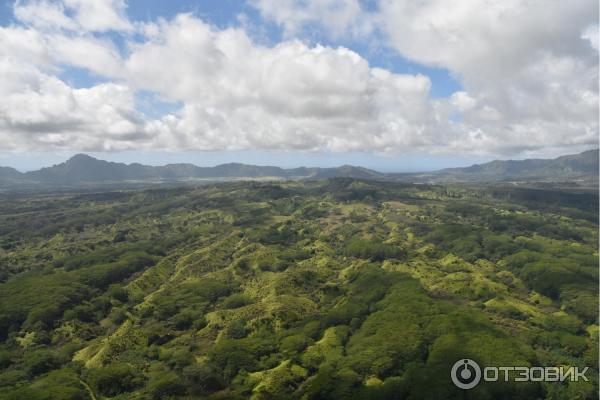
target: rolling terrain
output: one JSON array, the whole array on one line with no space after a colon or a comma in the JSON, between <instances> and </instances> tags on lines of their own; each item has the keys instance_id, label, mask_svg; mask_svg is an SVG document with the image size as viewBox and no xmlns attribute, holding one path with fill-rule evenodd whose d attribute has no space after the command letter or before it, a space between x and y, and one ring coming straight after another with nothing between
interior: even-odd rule
<instances>
[{"instance_id":1,"label":"rolling terrain","mask_svg":"<svg viewBox=\"0 0 600 400\"><path fill-rule=\"evenodd\" d=\"M449 379L450 366L465 356L485 365L548 366L556 365L589 367L588 382L483 382L468 393L468 398L572 399L596 398L598 385L598 194L452 185L409 184L340 178L320 181L238 182L187 187L52 194L3 194L0 199L0 399L453 399L464 395Z\"/></svg>"}]
</instances>

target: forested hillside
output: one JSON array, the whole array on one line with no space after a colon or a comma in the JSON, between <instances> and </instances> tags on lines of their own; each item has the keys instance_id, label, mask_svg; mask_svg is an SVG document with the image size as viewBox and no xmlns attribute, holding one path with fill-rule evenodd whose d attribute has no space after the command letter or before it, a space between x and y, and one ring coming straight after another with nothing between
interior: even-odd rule
<instances>
[{"instance_id":1,"label":"forested hillside","mask_svg":"<svg viewBox=\"0 0 600 400\"><path fill-rule=\"evenodd\" d=\"M451 399L455 398L594 399L598 392L598 195L554 191L398 184L335 178L327 181L274 183L235 183L168 189L59 194L1 195L0 209L0 399ZM590 367L587 382L533 382L483 383L466 393L453 386L449 376L451 365L465 356L485 365L566 366Z\"/></svg>"}]
</instances>

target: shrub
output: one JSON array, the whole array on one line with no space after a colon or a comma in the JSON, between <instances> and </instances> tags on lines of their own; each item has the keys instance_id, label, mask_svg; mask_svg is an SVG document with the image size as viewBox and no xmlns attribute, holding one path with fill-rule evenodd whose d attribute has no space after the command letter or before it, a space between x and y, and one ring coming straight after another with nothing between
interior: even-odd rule
<instances>
[{"instance_id":1,"label":"shrub","mask_svg":"<svg viewBox=\"0 0 600 400\"><path fill-rule=\"evenodd\" d=\"M367 259L374 261L381 261L392 258L398 258L402 256L404 252L396 246L382 243L360 239L353 239L344 247L342 253L347 256L352 257Z\"/></svg>"},{"instance_id":2,"label":"shrub","mask_svg":"<svg viewBox=\"0 0 600 400\"><path fill-rule=\"evenodd\" d=\"M119 286L114 285L109 288L109 289L108 293L110 297L123 303L127 302L128 300L128 295L127 291L123 288Z\"/></svg>"},{"instance_id":3,"label":"shrub","mask_svg":"<svg viewBox=\"0 0 600 400\"><path fill-rule=\"evenodd\" d=\"M59 356L55 352L48 350L38 350L34 352L26 354L23 361L23 365L30 375L33 376L50 371L59 367L61 363Z\"/></svg>"},{"instance_id":4,"label":"shrub","mask_svg":"<svg viewBox=\"0 0 600 400\"><path fill-rule=\"evenodd\" d=\"M112 364L105 367L91 369L87 371L86 376L87 380L95 389L98 393L104 396L112 397L122 393L130 392L142 386L144 380L142 375L134 368L126 364Z\"/></svg>"},{"instance_id":5,"label":"shrub","mask_svg":"<svg viewBox=\"0 0 600 400\"><path fill-rule=\"evenodd\" d=\"M221 389L224 387L224 383L222 379L213 369L206 365L202 364L196 364L183 368L183 375L186 386L192 395L201 395L208 394Z\"/></svg>"},{"instance_id":6,"label":"shrub","mask_svg":"<svg viewBox=\"0 0 600 400\"><path fill-rule=\"evenodd\" d=\"M223 308L228 309L234 309L242 307L247 305L251 303L251 299L248 297L242 294L233 294L224 299L223 304Z\"/></svg>"},{"instance_id":7,"label":"shrub","mask_svg":"<svg viewBox=\"0 0 600 400\"><path fill-rule=\"evenodd\" d=\"M307 337L300 334L288 336L282 339L279 347L281 351L285 352L298 353L305 349L307 345Z\"/></svg>"},{"instance_id":8,"label":"shrub","mask_svg":"<svg viewBox=\"0 0 600 400\"><path fill-rule=\"evenodd\" d=\"M186 386L181 382L181 378L176 374L172 372L168 372L152 377L148 385L149 392L152 399L159 400L167 398L170 396L180 396L186 393Z\"/></svg>"},{"instance_id":9,"label":"shrub","mask_svg":"<svg viewBox=\"0 0 600 400\"><path fill-rule=\"evenodd\" d=\"M239 339L244 337L248 334L247 333L244 322L240 320L233 320L229 325L226 332L228 337L234 339Z\"/></svg>"}]
</instances>

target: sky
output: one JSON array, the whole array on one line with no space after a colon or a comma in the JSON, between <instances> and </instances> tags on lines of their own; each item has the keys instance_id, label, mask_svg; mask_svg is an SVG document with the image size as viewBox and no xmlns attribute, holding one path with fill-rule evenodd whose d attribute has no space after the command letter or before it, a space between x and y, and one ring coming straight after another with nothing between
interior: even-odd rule
<instances>
[{"instance_id":1,"label":"sky","mask_svg":"<svg viewBox=\"0 0 600 400\"><path fill-rule=\"evenodd\" d=\"M101 159L159 165L174 162L190 162L201 165L237 162L288 167L354 164L385 171L416 171L461 166L497 159L548 158L598 147L598 2L594 0L462 0L458 2L440 0L53 0L0 1L0 164L25 171L58 163L77 153L87 153Z\"/></svg>"}]
</instances>

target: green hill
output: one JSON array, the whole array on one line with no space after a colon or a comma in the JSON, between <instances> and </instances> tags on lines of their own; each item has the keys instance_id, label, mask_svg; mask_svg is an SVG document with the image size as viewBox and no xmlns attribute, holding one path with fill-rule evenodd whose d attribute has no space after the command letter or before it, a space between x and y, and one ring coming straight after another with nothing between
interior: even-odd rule
<instances>
[{"instance_id":1,"label":"green hill","mask_svg":"<svg viewBox=\"0 0 600 400\"><path fill-rule=\"evenodd\" d=\"M547 190L419 185L340 178L320 181L241 182L158 189L29 195L0 195L0 399L223 399L334 399L338 400L492 398L549 399L595 398L598 391L598 194ZM588 382L483 382L467 392L452 385L449 374L453 363L467 357L484 366L588 366Z\"/></svg>"}]
</instances>

